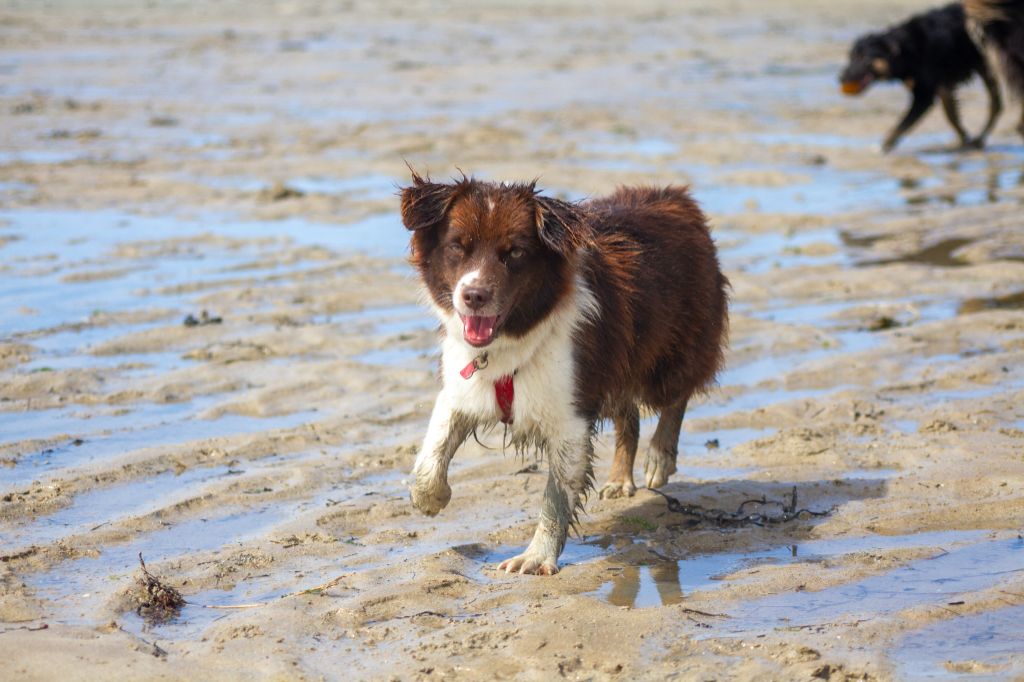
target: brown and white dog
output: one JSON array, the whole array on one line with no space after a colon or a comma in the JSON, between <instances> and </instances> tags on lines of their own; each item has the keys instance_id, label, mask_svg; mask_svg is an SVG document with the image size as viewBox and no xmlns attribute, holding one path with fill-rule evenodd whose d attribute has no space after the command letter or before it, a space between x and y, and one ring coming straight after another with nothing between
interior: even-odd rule
<instances>
[{"instance_id":1,"label":"brown and white dog","mask_svg":"<svg viewBox=\"0 0 1024 682\"><path fill-rule=\"evenodd\" d=\"M610 478L601 491L602 498L634 494L633 463L638 443L640 406L661 411L645 465L646 485L660 488L675 470L678 440L688 398L712 384L722 363L727 323L727 288L704 215L684 187L622 188L610 196L574 204L539 195L534 184L498 184L466 178L442 185L413 173L412 184L401 191L402 220L411 233L411 262L417 268L442 325L442 386L414 467L411 494L414 506L432 516L448 505L451 494L446 475L454 452L474 431L506 423L509 438L517 449L535 448L548 458L549 474L537 531L525 552L499 564L507 572L554 575L569 529L593 483L593 436L601 419L612 418L616 429L616 449Z\"/></svg>"}]
</instances>

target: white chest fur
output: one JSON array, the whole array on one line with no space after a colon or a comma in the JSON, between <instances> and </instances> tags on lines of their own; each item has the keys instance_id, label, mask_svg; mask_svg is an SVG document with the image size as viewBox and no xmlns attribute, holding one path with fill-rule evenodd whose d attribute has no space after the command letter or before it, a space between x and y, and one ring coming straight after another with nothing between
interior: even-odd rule
<instances>
[{"instance_id":1,"label":"white chest fur","mask_svg":"<svg viewBox=\"0 0 1024 682\"><path fill-rule=\"evenodd\" d=\"M574 409L575 387L575 332L581 322L597 313L593 294L578 280L573 293L544 320L526 335L517 339L500 336L486 349L473 348L463 341L461 323L457 316L441 315L446 329L442 345L443 397L451 408L484 424L494 424L502 417L495 394L494 382L506 375L514 375L514 396L511 428L513 435L530 433L549 441L561 439L567 431L578 432L587 428ZM467 380L459 372L482 355L485 349L487 356L486 365Z\"/></svg>"}]
</instances>

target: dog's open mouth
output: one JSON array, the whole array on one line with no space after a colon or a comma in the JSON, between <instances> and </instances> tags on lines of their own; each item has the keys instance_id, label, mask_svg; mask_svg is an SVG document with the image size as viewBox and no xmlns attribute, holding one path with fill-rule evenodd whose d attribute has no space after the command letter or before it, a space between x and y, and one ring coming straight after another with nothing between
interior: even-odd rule
<instances>
[{"instance_id":1,"label":"dog's open mouth","mask_svg":"<svg viewBox=\"0 0 1024 682\"><path fill-rule=\"evenodd\" d=\"M464 338L471 345L475 347L482 347L487 345L493 340L497 326L498 320L498 316L460 315L464 325Z\"/></svg>"},{"instance_id":2,"label":"dog's open mouth","mask_svg":"<svg viewBox=\"0 0 1024 682\"><path fill-rule=\"evenodd\" d=\"M841 85L841 90L843 94L854 95L861 93L868 87L873 80L872 74L868 74L859 80L844 80Z\"/></svg>"}]
</instances>

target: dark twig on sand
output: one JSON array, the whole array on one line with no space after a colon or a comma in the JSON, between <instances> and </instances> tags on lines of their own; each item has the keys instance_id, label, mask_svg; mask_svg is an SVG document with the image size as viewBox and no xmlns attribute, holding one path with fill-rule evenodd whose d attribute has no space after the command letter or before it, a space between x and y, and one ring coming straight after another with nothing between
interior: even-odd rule
<instances>
[{"instance_id":1,"label":"dark twig on sand","mask_svg":"<svg viewBox=\"0 0 1024 682\"><path fill-rule=\"evenodd\" d=\"M725 619L731 617L725 614L722 614L707 612L692 608L684 607L680 610L685 613L704 616L706 617L721 618Z\"/></svg>"},{"instance_id":2,"label":"dark twig on sand","mask_svg":"<svg viewBox=\"0 0 1024 682\"><path fill-rule=\"evenodd\" d=\"M695 523L705 522L722 527L759 526L774 525L793 521L802 518L828 516L835 508L824 511L816 511L805 508L797 509L797 490L794 485L788 502L768 499L764 496L758 499L743 500L735 512L684 504L677 499L657 489L651 490L666 499L669 511L695 517ZM760 507L777 506L781 508L781 513L774 514L763 511L747 511L749 505L756 505Z\"/></svg>"}]
</instances>

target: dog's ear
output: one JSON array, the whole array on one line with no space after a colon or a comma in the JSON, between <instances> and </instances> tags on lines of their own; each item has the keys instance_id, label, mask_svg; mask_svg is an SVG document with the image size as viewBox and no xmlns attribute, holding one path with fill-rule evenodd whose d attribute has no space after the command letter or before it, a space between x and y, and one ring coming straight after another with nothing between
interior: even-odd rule
<instances>
[{"instance_id":1,"label":"dog's ear","mask_svg":"<svg viewBox=\"0 0 1024 682\"><path fill-rule=\"evenodd\" d=\"M408 230L416 231L434 228L444 220L451 203L455 189L453 185L430 182L429 177L425 180L418 174L410 169L412 174L412 185L401 189L401 214L403 223Z\"/></svg>"},{"instance_id":2,"label":"dog's ear","mask_svg":"<svg viewBox=\"0 0 1024 682\"><path fill-rule=\"evenodd\" d=\"M535 198L537 209L537 224L538 234L542 242L552 250L564 256L568 256L584 245L586 228L583 214L578 206L561 200L539 196Z\"/></svg>"}]
</instances>

